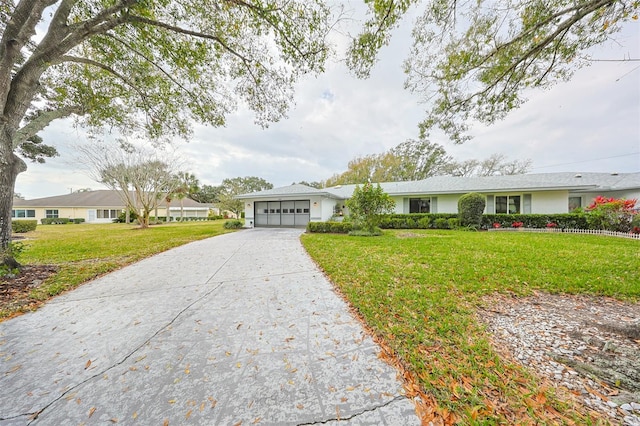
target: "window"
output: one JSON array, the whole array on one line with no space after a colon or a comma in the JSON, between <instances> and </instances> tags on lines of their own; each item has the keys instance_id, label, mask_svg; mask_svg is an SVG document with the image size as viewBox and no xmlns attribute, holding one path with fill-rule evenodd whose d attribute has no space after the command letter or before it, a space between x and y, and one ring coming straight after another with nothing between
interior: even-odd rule
<instances>
[{"instance_id":1,"label":"window","mask_svg":"<svg viewBox=\"0 0 640 426\"><path fill-rule=\"evenodd\" d=\"M15 209L16 210L12 210L12 218L35 218L35 210Z\"/></svg>"},{"instance_id":2,"label":"window","mask_svg":"<svg viewBox=\"0 0 640 426\"><path fill-rule=\"evenodd\" d=\"M569 197L568 200L568 208L569 212L575 211L574 210L582 207L582 197L576 196L578 197Z\"/></svg>"},{"instance_id":3,"label":"window","mask_svg":"<svg viewBox=\"0 0 640 426\"><path fill-rule=\"evenodd\" d=\"M310 209L308 208L306 208L304 209L303 210L304 213L309 213L310 211Z\"/></svg>"},{"instance_id":4,"label":"window","mask_svg":"<svg viewBox=\"0 0 640 426\"><path fill-rule=\"evenodd\" d=\"M58 218L59 216L59 212L57 209L54 209L50 210L45 210L45 217L48 218Z\"/></svg>"},{"instance_id":5,"label":"window","mask_svg":"<svg viewBox=\"0 0 640 426\"><path fill-rule=\"evenodd\" d=\"M409 198L409 213L430 213L430 206L431 202L430 198Z\"/></svg>"},{"instance_id":6,"label":"window","mask_svg":"<svg viewBox=\"0 0 640 426\"><path fill-rule=\"evenodd\" d=\"M495 196L495 213L500 214L500 213L517 214L521 213L521 196L517 195L518 196L509 195L511 196Z\"/></svg>"},{"instance_id":7,"label":"window","mask_svg":"<svg viewBox=\"0 0 640 426\"><path fill-rule=\"evenodd\" d=\"M99 219L116 219L118 216L118 210L112 209L111 210L107 209L101 210L103 209L99 209L96 213L96 217Z\"/></svg>"}]
</instances>

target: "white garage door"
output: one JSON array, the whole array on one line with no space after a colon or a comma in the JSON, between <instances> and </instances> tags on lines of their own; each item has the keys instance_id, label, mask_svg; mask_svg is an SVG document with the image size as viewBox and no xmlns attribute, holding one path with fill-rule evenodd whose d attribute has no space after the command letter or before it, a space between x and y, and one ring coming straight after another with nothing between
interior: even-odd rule
<instances>
[{"instance_id":1,"label":"white garage door","mask_svg":"<svg viewBox=\"0 0 640 426\"><path fill-rule=\"evenodd\" d=\"M306 227L310 219L310 200L297 200L295 201L272 201L256 202L254 215L255 219L255 226L260 227Z\"/></svg>"}]
</instances>

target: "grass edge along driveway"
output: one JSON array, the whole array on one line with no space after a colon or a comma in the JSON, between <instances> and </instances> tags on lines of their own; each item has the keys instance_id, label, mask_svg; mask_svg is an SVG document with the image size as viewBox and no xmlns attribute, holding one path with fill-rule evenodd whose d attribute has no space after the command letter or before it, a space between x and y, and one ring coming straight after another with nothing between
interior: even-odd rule
<instances>
[{"instance_id":1,"label":"grass edge along driveway","mask_svg":"<svg viewBox=\"0 0 640 426\"><path fill-rule=\"evenodd\" d=\"M501 358L492 347L487 333L476 317L476 309L483 304L482 298L500 291L524 296L536 290L558 293L576 293L611 296L634 301L640 300L640 246L637 241L590 235L474 232L454 231L386 231L382 237L350 237L345 235L305 234L301 239L307 251L343 294L368 327L399 361L410 384L409 394L421 393L426 403L420 410L425 419L436 419L445 424L592 424L600 422L551 388L546 386L524 369Z\"/></svg>"},{"instance_id":2,"label":"grass edge along driveway","mask_svg":"<svg viewBox=\"0 0 640 426\"><path fill-rule=\"evenodd\" d=\"M36 309L41 303L54 296L78 286L96 277L114 271L132 263L170 249L195 241L234 231L223 228L224 220L213 221L183 222L158 225L154 225L147 229L141 229L137 226L125 224L88 224L38 225L36 230L22 235L26 239L13 241L22 245L23 251L17 258L22 265L54 265L58 267L58 272L51 276L29 294L27 300L19 300L4 309L0 309L0 321L30 310Z\"/></svg>"}]
</instances>

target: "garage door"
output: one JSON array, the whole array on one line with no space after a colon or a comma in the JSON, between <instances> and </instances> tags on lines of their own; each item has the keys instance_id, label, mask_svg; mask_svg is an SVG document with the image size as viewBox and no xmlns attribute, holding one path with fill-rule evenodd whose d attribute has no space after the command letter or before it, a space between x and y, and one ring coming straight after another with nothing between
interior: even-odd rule
<instances>
[{"instance_id":1,"label":"garage door","mask_svg":"<svg viewBox=\"0 0 640 426\"><path fill-rule=\"evenodd\" d=\"M260 227L305 227L310 219L310 200L298 200L296 201L272 201L256 202L254 215L255 219L255 226Z\"/></svg>"}]
</instances>

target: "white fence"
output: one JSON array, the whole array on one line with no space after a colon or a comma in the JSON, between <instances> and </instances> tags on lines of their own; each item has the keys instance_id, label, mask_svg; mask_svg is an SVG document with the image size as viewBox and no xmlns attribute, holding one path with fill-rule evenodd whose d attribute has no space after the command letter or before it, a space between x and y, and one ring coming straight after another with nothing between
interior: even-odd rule
<instances>
[{"instance_id":1,"label":"white fence","mask_svg":"<svg viewBox=\"0 0 640 426\"><path fill-rule=\"evenodd\" d=\"M522 232L545 233L564 233L585 234L589 234L611 236L631 239L640 240L640 234L618 232L603 230L568 229L550 228L514 228L507 227L503 228L489 228L488 231L515 231Z\"/></svg>"}]
</instances>

